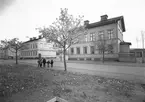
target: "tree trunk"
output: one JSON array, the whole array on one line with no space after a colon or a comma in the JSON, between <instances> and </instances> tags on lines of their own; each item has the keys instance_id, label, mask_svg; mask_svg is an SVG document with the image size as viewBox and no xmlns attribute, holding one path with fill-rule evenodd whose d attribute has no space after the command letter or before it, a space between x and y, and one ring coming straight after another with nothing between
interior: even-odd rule
<instances>
[{"instance_id":1,"label":"tree trunk","mask_svg":"<svg viewBox=\"0 0 145 102\"><path fill-rule=\"evenodd\" d=\"M66 50L67 49L63 48L63 55L64 65L65 71L67 71L66 58L64 57L66 57L65 53L66 55Z\"/></svg>"},{"instance_id":2,"label":"tree trunk","mask_svg":"<svg viewBox=\"0 0 145 102\"><path fill-rule=\"evenodd\" d=\"M18 64L18 60L17 51L17 46L16 48L16 64Z\"/></svg>"}]
</instances>

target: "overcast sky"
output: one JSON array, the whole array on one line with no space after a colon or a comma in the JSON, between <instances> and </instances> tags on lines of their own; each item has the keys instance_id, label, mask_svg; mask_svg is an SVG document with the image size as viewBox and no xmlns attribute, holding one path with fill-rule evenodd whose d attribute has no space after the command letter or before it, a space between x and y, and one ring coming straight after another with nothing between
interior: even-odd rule
<instances>
[{"instance_id":1,"label":"overcast sky","mask_svg":"<svg viewBox=\"0 0 145 102\"><path fill-rule=\"evenodd\" d=\"M78 15L84 15L84 20L89 20L90 22L91 23L99 21L101 15L107 14L109 18L120 16L124 16L126 31L125 33L124 31L124 40L132 43L132 48L137 48L136 36L140 40L138 44L138 47L142 47L141 38L141 30L145 30L145 0L0 0L0 40L7 39L12 39L10 38L18 37L20 40L25 41L29 39L25 37L27 36L32 37L39 36L38 31L35 30L36 27L41 27L50 25L59 15L60 13L60 8L68 8L68 12L73 15L77 16Z\"/></svg>"}]
</instances>

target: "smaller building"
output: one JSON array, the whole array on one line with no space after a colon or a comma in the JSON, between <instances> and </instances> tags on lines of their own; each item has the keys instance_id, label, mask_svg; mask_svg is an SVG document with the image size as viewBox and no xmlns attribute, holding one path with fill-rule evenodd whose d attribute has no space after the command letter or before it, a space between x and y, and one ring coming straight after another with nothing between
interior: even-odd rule
<instances>
[{"instance_id":1,"label":"smaller building","mask_svg":"<svg viewBox=\"0 0 145 102\"><path fill-rule=\"evenodd\" d=\"M14 59L16 56L15 50L13 48L9 47L4 47L6 48L1 48L0 51L0 58L3 59ZM17 54L18 54L18 58L20 54L19 50Z\"/></svg>"},{"instance_id":2,"label":"smaller building","mask_svg":"<svg viewBox=\"0 0 145 102\"><path fill-rule=\"evenodd\" d=\"M41 57L50 58L55 58L56 56L56 49L52 46L55 44L51 43L48 43L45 38L44 38L40 36L39 37L39 38L34 37L32 38L29 39L31 40L24 42L24 47L25 48L21 49L20 53L21 59L25 59L38 58L39 55L41 55Z\"/></svg>"},{"instance_id":3,"label":"smaller building","mask_svg":"<svg viewBox=\"0 0 145 102\"><path fill-rule=\"evenodd\" d=\"M134 54L132 53L130 53L130 47L131 43L129 42L122 42L120 43L120 47L119 60L121 62L136 62L136 59Z\"/></svg>"},{"instance_id":4,"label":"smaller building","mask_svg":"<svg viewBox=\"0 0 145 102\"><path fill-rule=\"evenodd\" d=\"M136 49L130 49L130 53L133 53L136 59L136 62L143 63L145 63L145 49L140 49L142 48L138 49L140 48Z\"/></svg>"},{"instance_id":5,"label":"smaller building","mask_svg":"<svg viewBox=\"0 0 145 102\"><path fill-rule=\"evenodd\" d=\"M130 49L130 53L134 53L137 58L139 57L145 57L145 53L145 49ZM143 56L143 55L144 55L144 56Z\"/></svg>"}]
</instances>

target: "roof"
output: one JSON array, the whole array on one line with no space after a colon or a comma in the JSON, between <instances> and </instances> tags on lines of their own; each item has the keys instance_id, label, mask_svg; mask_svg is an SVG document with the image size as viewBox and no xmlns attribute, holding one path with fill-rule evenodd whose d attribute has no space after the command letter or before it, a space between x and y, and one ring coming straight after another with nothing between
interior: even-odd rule
<instances>
[{"instance_id":1,"label":"roof","mask_svg":"<svg viewBox=\"0 0 145 102\"><path fill-rule=\"evenodd\" d=\"M145 49L139 48L135 48L137 49L130 49L131 52L138 51L145 51Z\"/></svg>"},{"instance_id":2,"label":"roof","mask_svg":"<svg viewBox=\"0 0 145 102\"><path fill-rule=\"evenodd\" d=\"M27 42L23 42L23 43L27 43L35 41L38 41L39 39L43 39L43 36L42 38L38 38L26 41Z\"/></svg>"},{"instance_id":3,"label":"roof","mask_svg":"<svg viewBox=\"0 0 145 102\"><path fill-rule=\"evenodd\" d=\"M124 17L122 16L118 16L120 17L116 17L108 19L104 21L94 22L96 23L91 23L86 25L86 28L90 29L91 28L102 26L110 24L117 23L117 21L121 20L121 24L123 29L123 32L125 32L125 30Z\"/></svg>"},{"instance_id":4,"label":"roof","mask_svg":"<svg viewBox=\"0 0 145 102\"><path fill-rule=\"evenodd\" d=\"M131 43L130 42L126 42L122 41L124 42L120 42L120 45L131 45Z\"/></svg>"}]
</instances>

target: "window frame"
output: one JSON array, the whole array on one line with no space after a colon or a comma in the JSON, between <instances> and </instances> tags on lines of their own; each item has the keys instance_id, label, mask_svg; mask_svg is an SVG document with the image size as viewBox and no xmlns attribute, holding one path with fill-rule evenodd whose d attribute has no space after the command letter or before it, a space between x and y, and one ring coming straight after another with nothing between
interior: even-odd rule
<instances>
[{"instance_id":1,"label":"window frame","mask_svg":"<svg viewBox=\"0 0 145 102\"><path fill-rule=\"evenodd\" d=\"M90 52L91 52L91 54L95 54L95 46L90 46ZM93 47L93 51L92 51L92 47ZM93 52L93 53L92 53Z\"/></svg>"},{"instance_id":2,"label":"window frame","mask_svg":"<svg viewBox=\"0 0 145 102\"><path fill-rule=\"evenodd\" d=\"M88 42L88 35L86 33L85 38L85 42Z\"/></svg>"},{"instance_id":3,"label":"window frame","mask_svg":"<svg viewBox=\"0 0 145 102\"><path fill-rule=\"evenodd\" d=\"M75 54L74 53L74 48L72 46L71 51L71 55Z\"/></svg>"},{"instance_id":4,"label":"window frame","mask_svg":"<svg viewBox=\"0 0 145 102\"><path fill-rule=\"evenodd\" d=\"M108 39L113 39L114 37L114 30L112 29L108 29L107 32Z\"/></svg>"},{"instance_id":5,"label":"window frame","mask_svg":"<svg viewBox=\"0 0 145 102\"><path fill-rule=\"evenodd\" d=\"M83 54L88 54L88 50L87 52L88 47L86 46L84 46L83 49ZM86 48L86 49L85 50L85 48Z\"/></svg>"},{"instance_id":6,"label":"window frame","mask_svg":"<svg viewBox=\"0 0 145 102\"><path fill-rule=\"evenodd\" d=\"M76 47L76 54L79 54L80 54L80 47ZM79 49L79 50L78 51L78 49ZM78 53L78 52L79 52L79 53Z\"/></svg>"},{"instance_id":7,"label":"window frame","mask_svg":"<svg viewBox=\"0 0 145 102\"><path fill-rule=\"evenodd\" d=\"M91 32L90 35L90 41L95 41L96 40L95 33L96 32Z\"/></svg>"}]
</instances>

